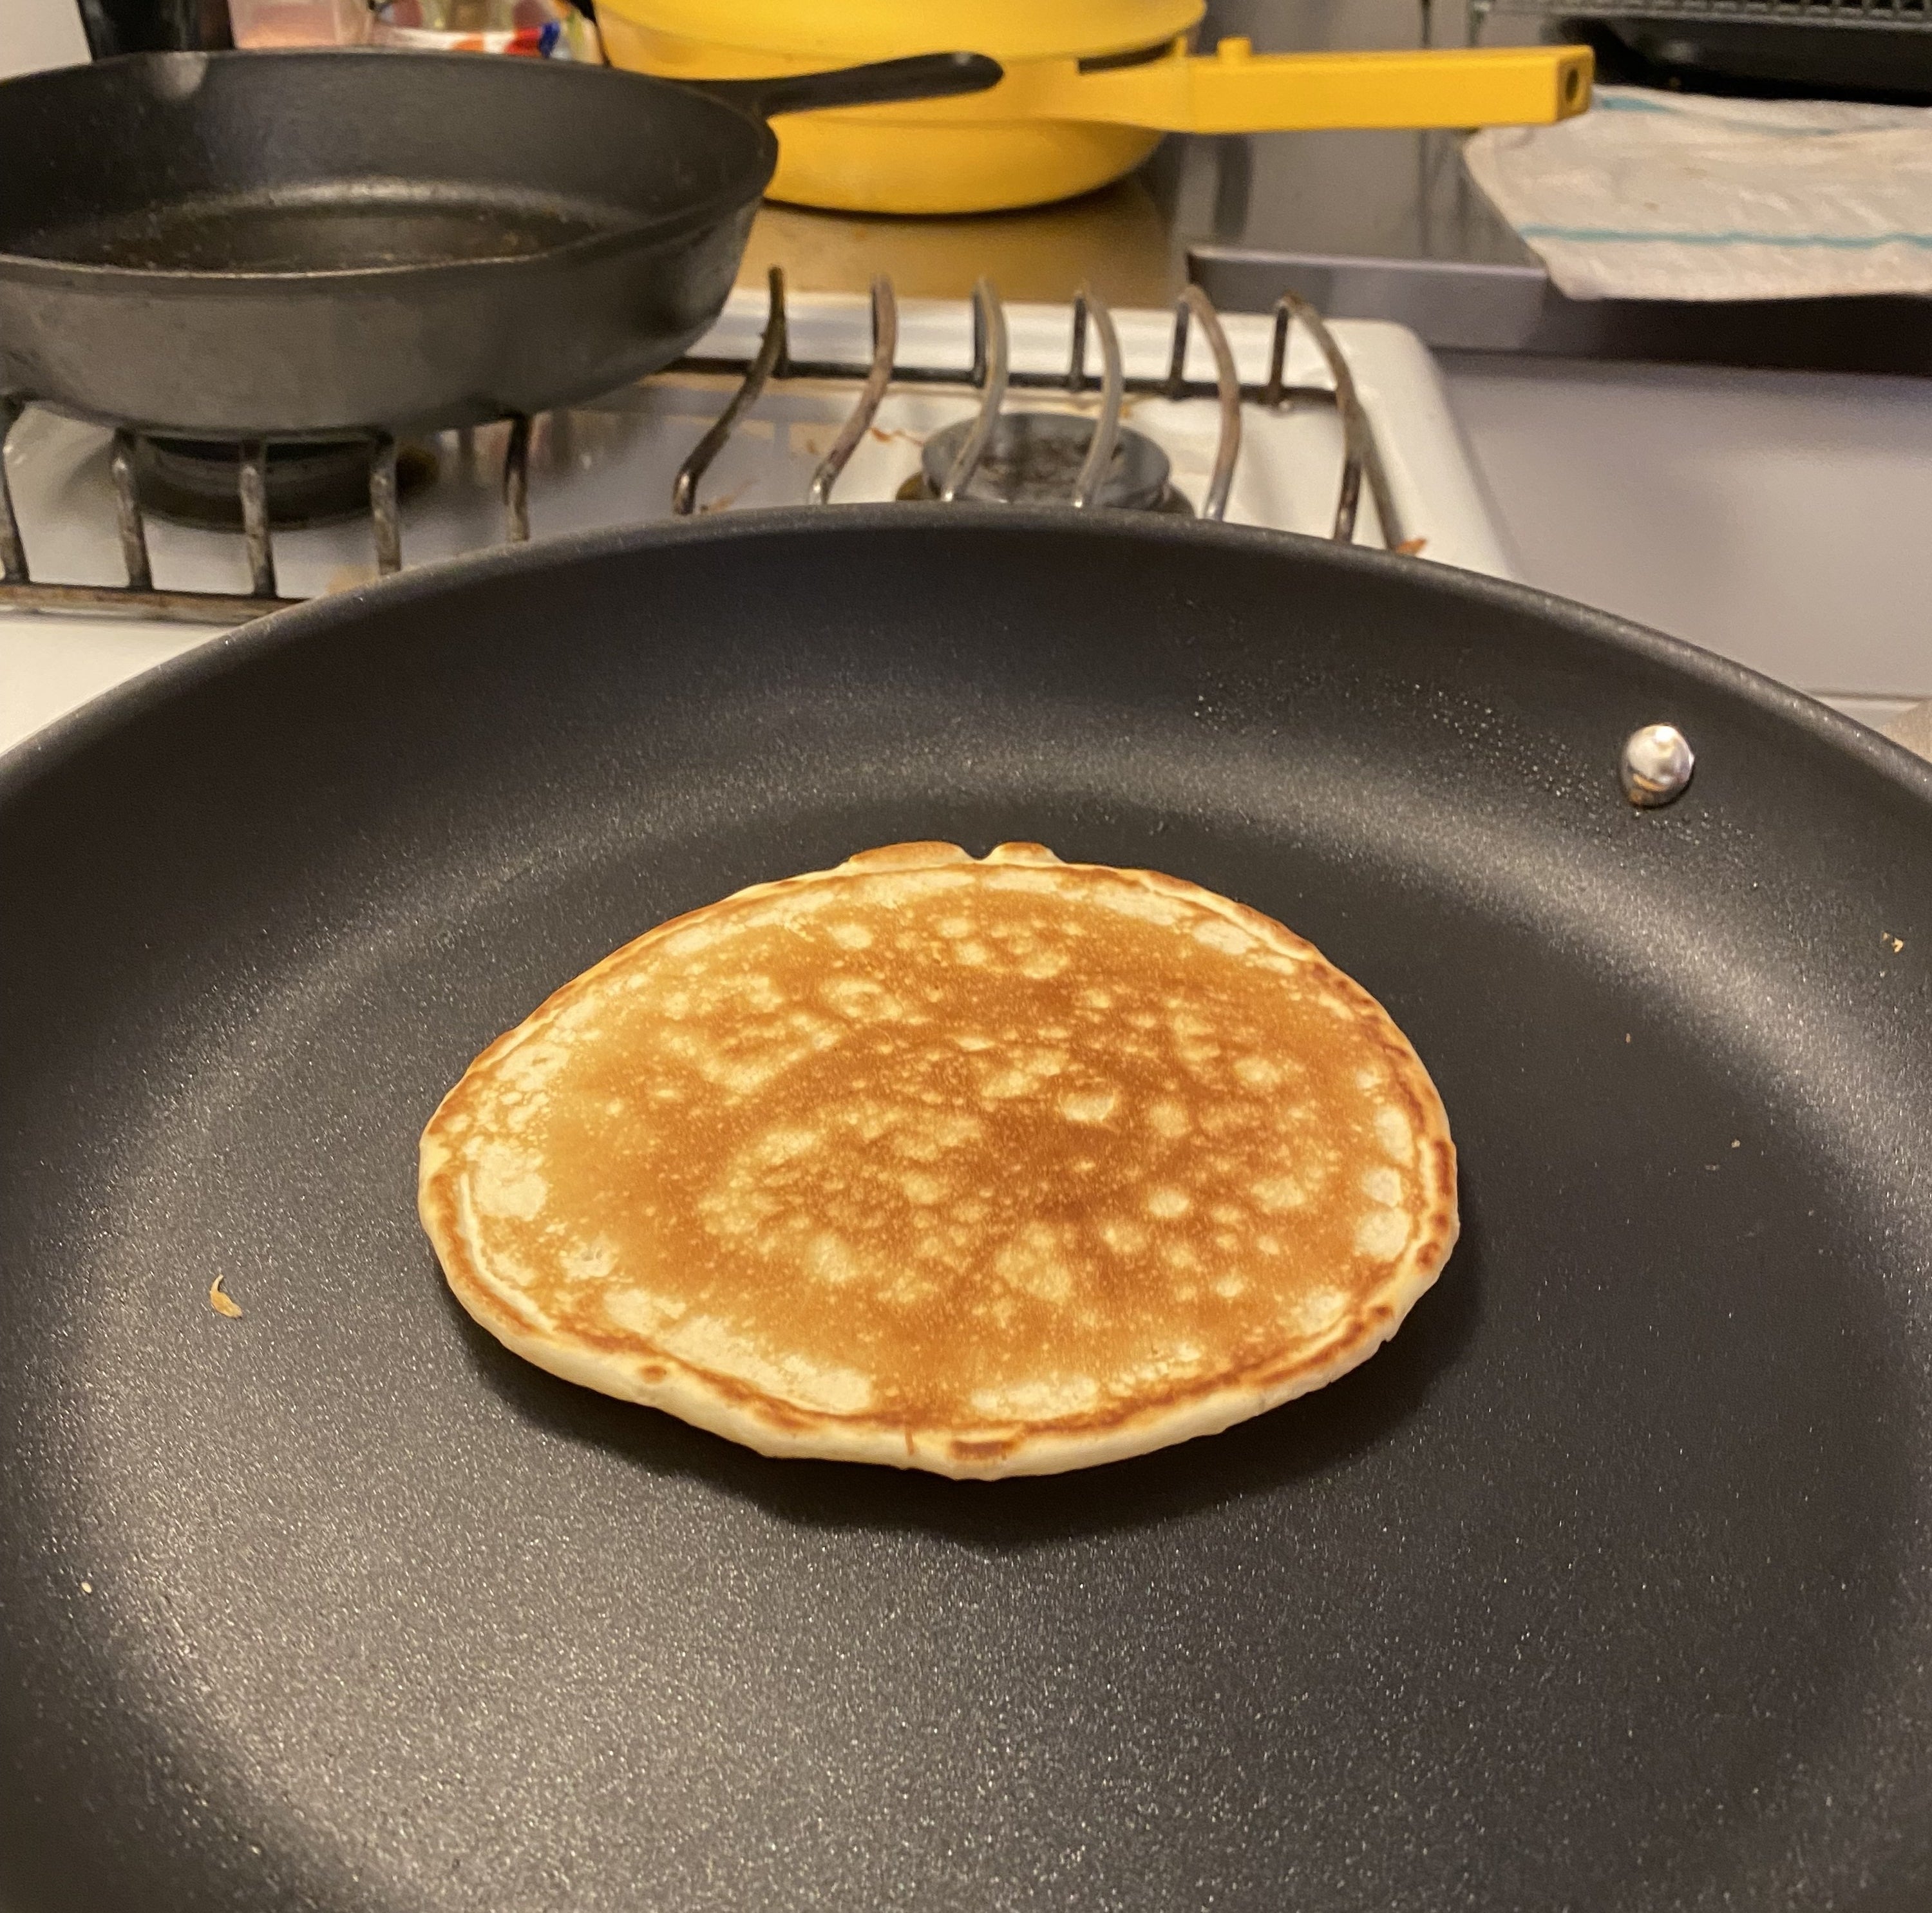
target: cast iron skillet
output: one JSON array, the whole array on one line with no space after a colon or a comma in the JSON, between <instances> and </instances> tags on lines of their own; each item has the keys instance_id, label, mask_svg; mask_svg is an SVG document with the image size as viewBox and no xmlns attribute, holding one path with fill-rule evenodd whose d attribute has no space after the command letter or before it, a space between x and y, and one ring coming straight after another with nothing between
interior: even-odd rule
<instances>
[{"instance_id":1,"label":"cast iron skillet","mask_svg":"<svg viewBox=\"0 0 1932 1913\"><path fill-rule=\"evenodd\" d=\"M710 325L728 293L777 149L766 115L982 91L1002 77L998 63L975 55L928 55L820 74L692 86L568 62L366 50L139 54L0 83L0 398L31 399L152 431L234 439L462 425L538 411L614 389L670 362Z\"/></svg>"},{"instance_id":2,"label":"cast iron skillet","mask_svg":"<svg viewBox=\"0 0 1932 1913\"><path fill-rule=\"evenodd\" d=\"M1790 692L1612 619L1438 568L1272 535L1067 514L893 506L720 518L461 560L288 613L151 674L0 767L0 1902L8 1911L796 1908L1924 1908L1932 1884L1932 769ZM988 1485L764 1458L526 1366L473 1327L448 1297L412 1212L417 1131L470 1057L566 978L648 924L743 885L914 836L1040 839L1066 854L1172 870L1279 915L1363 979L1410 1032L1446 1098L1464 1169L1462 1245L1394 1342L1344 1381L1226 1434L1081 1476ZM1684 728L1699 768L1673 808L1633 811L1615 777L1623 737L1659 719ZM218 1275L246 1313L210 1310Z\"/></svg>"}]
</instances>

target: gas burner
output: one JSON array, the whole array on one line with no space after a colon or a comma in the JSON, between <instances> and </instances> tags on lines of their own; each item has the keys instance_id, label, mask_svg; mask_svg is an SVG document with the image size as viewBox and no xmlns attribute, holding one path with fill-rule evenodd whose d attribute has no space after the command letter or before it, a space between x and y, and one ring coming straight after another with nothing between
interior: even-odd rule
<instances>
[{"instance_id":1,"label":"gas burner","mask_svg":"<svg viewBox=\"0 0 1932 1913\"><path fill-rule=\"evenodd\" d=\"M241 447L225 442L170 437L138 437L134 443L133 467L136 494L142 508L159 518L194 527L238 531L244 527L238 482ZM271 443L266 451L266 494L269 524L276 529L295 529L368 517L373 440L359 437L351 440ZM397 448L396 482L398 497L406 497L433 481L439 468L436 453L427 446L406 443Z\"/></svg>"},{"instance_id":2,"label":"gas burner","mask_svg":"<svg viewBox=\"0 0 1932 1913\"><path fill-rule=\"evenodd\" d=\"M1097 427L1093 420L1070 413L1018 410L1002 413L993 421L986 444L960 494L970 500L1009 503L1066 503L1074 491ZM1095 503L1100 506L1192 515L1192 507L1170 482L1170 461L1158 445L1144 434L1122 425ZM921 472L899 492L902 497L937 499L976 422L969 418L935 432L922 448Z\"/></svg>"},{"instance_id":3,"label":"gas burner","mask_svg":"<svg viewBox=\"0 0 1932 1913\"><path fill-rule=\"evenodd\" d=\"M1005 308L988 280L975 284L970 305L970 357L962 359L956 308L924 301L912 310L903 353L901 315L890 281L873 283L868 356L862 319L846 300L800 300L794 335L782 273L770 269L760 324L752 299L737 294L699 350L645 385L587 409L621 417L626 441L651 423L620 473L569 445L570 413L551 419L542 470L559 480L545 506L556 524L584 528L753 504L830 502L850 466L845 496L1037 501L1224 519L1248 425L1263 457L1241 513L1353 542L1360 503L1371 497L1384 545L1410 550L1377 437L1342 353L1319 314L1294 294L1283 295L1270 316L1233 319L1250 366L1244 381L1228 329L1198 286L1184 287L1170 314L1117 317L1088 290L1064 310ZM442 455L380 431L322 441L258 440L244 445L112 428L104 464L110 494L97 527L66 505L62 470L103 476L97 444L64 467L52 449L97 431L13 394L0 394L0 447L32 413L0 470L0 606L234 623L334 587L345 575L394 574L405 562L398 494L422 488L411 529L421 558L529 538L532 421L509 419L500 434L501 516L491 531L474 435ZM1327 406L1340 424L1341 458L1332 515L1288 496L1286 437L1306 439L1294 413ZM1415 384L1413 353L1363 344L1386 385ZM16 472L34 485L28 531L50 575L34 576L8 480ZM106 539L117 535L124 584L98 581ZM1319 363L1290 375L1291 332L1305 333ZM1474 530L1474 569L1496 569L1486 526ZM188 526L150 551L151 518ZM1436 416L1440 396L1426 379L1412 401ZM770 413L731 442L770 387ZM230 539L238 530L248 584L240 590ZM727 455L724 482L700 496L720 455ZM692 420L710 422L678 464ZM279 581L278 556L288 560L290 595Z\"/></svg>"}]
</instances>

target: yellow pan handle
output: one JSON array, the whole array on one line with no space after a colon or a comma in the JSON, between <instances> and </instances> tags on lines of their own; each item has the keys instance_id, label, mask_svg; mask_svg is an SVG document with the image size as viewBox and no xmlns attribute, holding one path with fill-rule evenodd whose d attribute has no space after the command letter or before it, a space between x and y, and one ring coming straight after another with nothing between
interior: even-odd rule
<instances>
[{"instance_id":1,"label":"yellow pan handle","mask_svg":"<svg viewBox=\"0 0 1932 1913\"><path fill-rule=\"evenodd\" d=\"M1581 112L1589 104L1594 63L1591 49L1580 46L1438 50L1255 55L1246 39L1222 40L1214 53L1087 73L1060 68L1046 97L1030 106L1042 117L1120 124L1166 131L1219 134L1323 128L1411 128L1549 123Z\"/></svg>"}]
</instances>

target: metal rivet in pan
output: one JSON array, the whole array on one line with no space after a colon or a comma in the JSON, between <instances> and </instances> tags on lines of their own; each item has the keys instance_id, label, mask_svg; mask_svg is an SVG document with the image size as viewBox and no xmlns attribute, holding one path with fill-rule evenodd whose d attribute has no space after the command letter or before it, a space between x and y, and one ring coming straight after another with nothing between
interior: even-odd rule
<instances>
[{"instance_id":1,"label":"metal rivet in pan","mask_svg":"<svg viewBox=\"0 0 1932 1913\"><path fill-rule=\"evenodd\" d=\"M1695 756L1685 737L1673 725L1658 723L1639 728L1625 741L1620 763L1620 779L1624 794L1632 803L1641 807L1658 807L1672 803L1688 788L1694 770Z\"/></svg>"}]
</instances>

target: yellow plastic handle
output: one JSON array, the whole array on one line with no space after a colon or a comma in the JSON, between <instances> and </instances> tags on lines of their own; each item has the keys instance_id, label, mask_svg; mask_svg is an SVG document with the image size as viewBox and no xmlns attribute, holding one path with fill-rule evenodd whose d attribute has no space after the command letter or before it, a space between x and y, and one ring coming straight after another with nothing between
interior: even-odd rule
<instances>
[{"instance_id":1,"label":"yellow plastic handle","mask_svg":"<svg viewBox=\"0 0 1932 1913\"><path fill-rule=\"evenodd\" d=\"M1029 104L1045 117L1126 125L1162 131L1221 134L1309 129L1454 128L1550 123L1583 111L1589 104L1594 61L1590 48L1579 46L1410 51L1255 55L1246 39L1223 40L1212 55L1169 58L1102 71L1078 73L1069 64L1055 73L1047 96Z\"/></svg>"}]
</instances>

